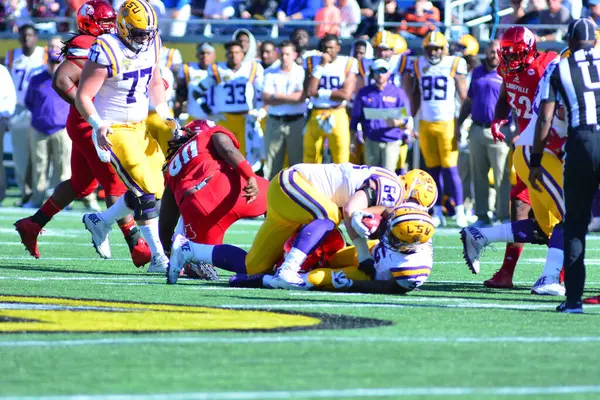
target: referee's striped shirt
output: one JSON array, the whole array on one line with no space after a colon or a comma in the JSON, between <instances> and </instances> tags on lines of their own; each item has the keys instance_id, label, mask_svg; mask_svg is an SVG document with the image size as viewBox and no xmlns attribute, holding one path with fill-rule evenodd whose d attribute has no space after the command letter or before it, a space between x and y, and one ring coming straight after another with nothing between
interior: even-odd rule
<instances>
[{"instance_id":1,"label":"referee's striped shirt","mask_svg":"<svg viewBox=\"0 0 600 400\"><path fill-rule=\"evenodd\" d=\"M561 60L550 76L549 84L540 87L541 93L541 101L562 102L567 112L568 124L570 128L588 125L598 125L600 118L600 82L600 50L592 48L578 50L569 57Z\"/></svg>"}]
</instances>

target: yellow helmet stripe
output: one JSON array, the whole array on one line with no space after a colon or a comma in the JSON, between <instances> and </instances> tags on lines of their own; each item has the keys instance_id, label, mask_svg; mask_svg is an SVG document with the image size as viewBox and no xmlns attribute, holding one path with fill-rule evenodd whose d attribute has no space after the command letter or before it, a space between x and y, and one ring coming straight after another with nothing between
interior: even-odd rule
<instances>
[{"instance_id":1,"label":"yellow helmet stripe","mask_svg":"<svg viewBox=\"0 0 600 400\"><path fill-rule=\"evenodd\" d=\"M432 31L430 38L430 43L428 44L437 44L437 31Z\"/></svg>"}]
</instances>

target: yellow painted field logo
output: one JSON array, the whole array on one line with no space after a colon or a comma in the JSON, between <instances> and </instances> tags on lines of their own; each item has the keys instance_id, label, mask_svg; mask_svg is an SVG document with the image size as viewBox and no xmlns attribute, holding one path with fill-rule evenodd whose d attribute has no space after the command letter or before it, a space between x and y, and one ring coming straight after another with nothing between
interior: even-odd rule
<instances>
[{"instance_id":1,"label":"yellow painted field logo","mask_svg":"<svg viewBox=\"0 0 600 400\"><path fill-rule=\"evenodd\" d=\"M9 295L0 295L0 333L12 333L35 332L41 333L76 332L164 332L191 331L265 331L295 329L310 329L353 328L386 325L385 321L353 317L310 314L285 313L276 311L213 308L209 307L93 300L13 296Z\"/></svg>"}]
</instances>

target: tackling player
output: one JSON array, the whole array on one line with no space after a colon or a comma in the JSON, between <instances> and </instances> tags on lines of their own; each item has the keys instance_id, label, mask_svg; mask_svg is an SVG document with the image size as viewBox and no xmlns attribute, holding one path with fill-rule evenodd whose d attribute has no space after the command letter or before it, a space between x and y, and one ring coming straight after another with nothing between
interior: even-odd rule
<instances>
[{"instance_id":1,"label":"tackling player","mask_svg":"<svg viewBox=\"0 0 600 400\"><path fill-rule=\"evenodd\" d=\"M170 249L174 230L180 214L183 220L185 237L193 242L214 245L222 244L225 232L234 222L242 218L252 218L265 214L267 207L266 195L268 184L266 179L255 176L249 164L239 150L239 144L234 134L210 121L199 120L191 122L181 131L181 135L170 142L166 162L164 168L166 186L161 205L159 223L161 240L165 249ZM229 256L226 246L222 257Z\"/></svg>"},{"instance_id":2,"label":"tackling player","mask_svg":"<svg viewBox=\"0 0 600 400\"><path fill-rule=\"evenodd\" d=\"M439 30L428 33L423 42L425 55L417 58L414 63L413 69L417 82L414 92L414 98L413 103L415 107L412 112L414 118L421 109L421 117L419 125L419 142L427 168L437 183L439 193L443 194L445 188L450 197L456 201L456 222L458 226L465 227L468 222L464 211L462 185L457 166L458 158L458 152L454 128L457 103L456 98L457 92L461 103L467 97L467 86L466 82L467 66L465 60L459 57L446 55L448 51L448 40ZM442 196L438 196L438 202L434 207L433 220L436 227L440 225L445 226L446 222L442 210Z\"/></svg>"},{"instance_id":3,"label":"tackling player","mask_svg":"<svg viewBox=\"0 0 600 400\"><path fill-rule=\"evenodd\" d=\"M53 77L53 85L58 94L71 105L67 123L67 132L73 143L71 155L71 167L72 175L70 179L59 184L55 189L52 195L33 216L16 221L15 226L21 237L21 241L32 256L40 258L37 239L43 228L54 216L77 198L82 198L93 192L100 182L107 195L106 200L107 208L116 202L117 198L126 192L126 188L110 165L99 161L92 139L92 128L81 116L75 107L75 96L83 65L87 59L90 47L98 35L115 32L116 13L109 4L103 0L89 0L77 11L77 21L79 34L68 40L63 49L65 60L58 68ZM128 215L117 222L128 244L133 262L137 267L149 263L151 255L147 244L143 238L132 217Z\"/></svg>"},{"instance_id":4,"label":"tackling player","mask_svg":"<svg viewBox=\"0 0 600 400\"><path fill-rule=\"evenodd\" d=\"M557 56L555 52L541 53L537 52L535 35L528 29L524 27L511 27L502 35L499 52L500 62L499 73L504 79L496 107L494 120L492 124L492 135L499 140L504 140L504 136L500 131L501 126L506 122L512 108L516 114L519 133L524 132L534 115L532 109L537 88L546 68ZM509 242L506 247L505 255L502 267L496 272L492 278L484 282L485 287L500 288L513 288L512 279L515 268L523 248L524 243L513 243ZM528 220L531 201L527 186L519 176L524 176L526 181L528 171L518 173L517 183L511 191L511 220L516 221ZM549 237L555 222L548 221L542 229ZM472 269L479 271L478 262L472 262ZM544 237L534 240L545 244ZM539 218L546 219L541 214Z\"/></svg>"},{"instance_id":5,"label":"tackling player","mask_svg":"<svg viewBox=\"0 0 600 400\"><path fill-rule=\"evenodd\" d=\"M102 161L111 163L129 190L108 210L110 215L94 213L84 215L83 222L92 235L92 240L97 250L101 252L110 232L112 221L128 214L133 210L134 216L152 252L152 258L148 272L165 272L169 263L159 239L157 201L161 198L164 188L162 169L164 157L156 140L146 133L146 121L150 100L163 120L171 118L170 110L165 99L165 91L158 64L161 42L158 36L158 21L154 10L145 0L125 0L118 11L117 24L117 34L105 34L98 37L90 49L89 57L84 65L76 98L77 109L93 128L92 136L98 155Z\"/></svg>"},{"instance_id":6,"label":"tackling player","mask_svg":"<svg viewBox=\"0 0 600 400\"><path fill-rule=\"evenodd\" d=\"M310 98L312 108L306 127L304 138L304 151L303 162L322 164L323 145L327 137L332 158L334 163L344 163L349 161L350 153L350 133L349 118L345 108L345 103L350 100L354 91L358 69L356 58L340 55L340 40L337 36L328 34L321 40L320 45L322 53L308 57L304 61L304 66L307 71L306 88L306 96Z\"/></svg>"}]
</instances>

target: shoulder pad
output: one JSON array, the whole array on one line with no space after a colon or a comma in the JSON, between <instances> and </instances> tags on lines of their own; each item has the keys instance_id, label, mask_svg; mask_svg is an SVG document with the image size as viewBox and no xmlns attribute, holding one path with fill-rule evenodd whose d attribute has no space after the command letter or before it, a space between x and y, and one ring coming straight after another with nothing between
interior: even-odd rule
<instances>
[{"instance_id":1,"label":"shoulder pad","mask_svg":"<svg viewBox=\"0 0 600 400\"><path fill-rule=\"evenodd\" d=\"M69 42L69 48L74 48L89 49L93 43L96 39L96 37L89 35L80 35L73 37Z\"/></svg>"}]
</instances>

